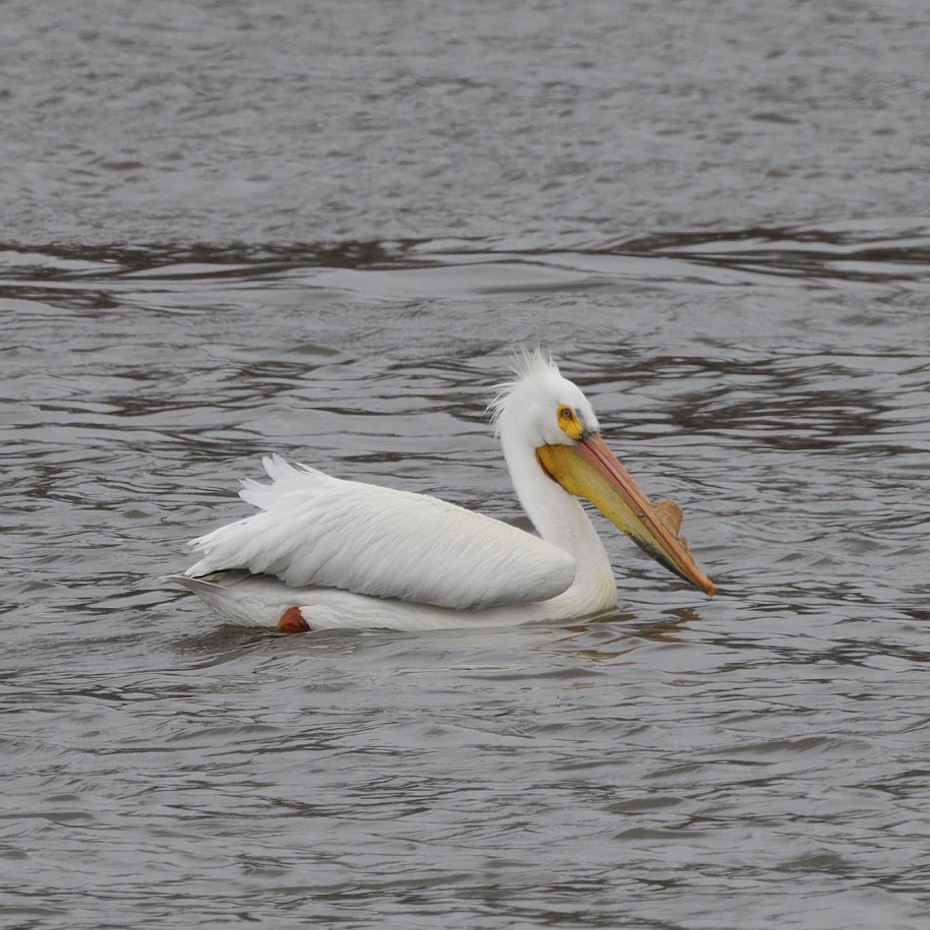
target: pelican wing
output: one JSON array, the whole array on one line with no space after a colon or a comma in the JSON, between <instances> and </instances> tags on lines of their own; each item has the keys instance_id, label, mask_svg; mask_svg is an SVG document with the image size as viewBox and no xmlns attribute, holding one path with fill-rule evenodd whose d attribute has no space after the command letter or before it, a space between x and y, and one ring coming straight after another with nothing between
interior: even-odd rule
<instances>
[{"instance_id":1,"label":"pelican wing","mask_svg":"<svg viewBox=\"0 0 930 930\"><path fill-rule=\"evenodd\" d=\"M185 574L195 576L236 568L276 576L292 587L326 586L364 594L461 609L473 609L550 599L568 589L575 576L575 561L568 553L522 530L433 497L334 478L306 466L292 466L276 455L262 461L272 484L246 481L239 496L260 509L258 513L191 541L204 557Z\"/></svg>"}]
</instances>

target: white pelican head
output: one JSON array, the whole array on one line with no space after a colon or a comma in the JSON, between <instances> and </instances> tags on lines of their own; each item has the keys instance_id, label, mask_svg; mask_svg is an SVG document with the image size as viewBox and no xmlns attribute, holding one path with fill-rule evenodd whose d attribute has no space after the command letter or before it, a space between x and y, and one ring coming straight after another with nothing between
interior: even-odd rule
<instances>
[{"instance_id":1,"label":"white pelican head","mask_svg":"<svg viewBox=\"0 0 930 930\"><path fill-rule=\"evenodd\" d=\"M672 501L652 502L609 449L601 437L597 418L589 401L575 384L563 377L552 359L538 350L517 355L515 366L516 379L501 386L499 393L489 407L496 434L500 437L512 472L526 452L533 450L538 467L570 494L586 499L650 556L671 571L710 595L715 593L713 582L702 572L688 551L686 540L680 535L681 509Z\"/></svg>"}]
</instances>

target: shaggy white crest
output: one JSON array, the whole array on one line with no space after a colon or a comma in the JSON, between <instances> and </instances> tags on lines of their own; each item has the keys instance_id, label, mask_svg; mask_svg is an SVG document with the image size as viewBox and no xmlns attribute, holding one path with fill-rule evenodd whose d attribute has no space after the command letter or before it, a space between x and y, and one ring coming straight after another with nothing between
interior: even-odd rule
<instances>
[{"instance_id":1,"label":"shaggy white crest","mask_svg":"<svg viewBox=\"0 0 930 930\"><path fill-rule=\"evenodd\" d=\"M587 428L597 432L599 425L591 405L577 386L562 376L558 366L549 354L538 347L532 351L524 348L515 351L511 365L515 377L496 386L495 398L487 405L494 434L498 439L503 437L508 410L513 406L519 408L519 433L529 436L535 431L534 441L541 445L547 442L566 443L566 437L554 429L557 407L565 403L575 409ZM540 421L533 423L534 416Z\"/></svg>"},{"instance_id":2,"label":"shaggy white crest","mask_svg":"<svg viewBox=\"0 0 930 930\"><path fill-rule=\"evenodd\" d=\"M560 370L549 352L545 352L538 346L533 350L523 347L514 350L511 362L511 369L516 376L495 386L495 396L487 407L495 437L500 437L501 418L512 396L518 388L527 383L535 383L541 386L553 376L561 378Z\"/></svg>"}]
</instances>

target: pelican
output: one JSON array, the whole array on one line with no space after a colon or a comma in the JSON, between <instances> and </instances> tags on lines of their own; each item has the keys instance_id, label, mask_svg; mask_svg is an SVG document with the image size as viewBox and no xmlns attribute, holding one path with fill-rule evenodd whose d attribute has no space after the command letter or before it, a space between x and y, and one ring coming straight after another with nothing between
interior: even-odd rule
<instances>
[{"instance_id":1,"label":"pelican","mask_svg":"<svg viewBox=\"0 0 930 930\"><path fill-rule=\"evenodd\" d=\"M413 630L512 625L531 621L578 618L615 606L618 593L607 553L578 499L583 497L660 564L710 596L715 586L694 561L680 532L681 511L673 501L651 502L603 441L596 415L580 388L562 376L552 359L538 350L517 356L513 380L506 383L488 407L518 497L539 536L430 496L332 477L306 465L292 466L276 455L262 460L270 484L245 479L239 496L258 511L191 541L201 560L173 579L196 594L223 617L237 623L270 625L284 632L336 628Z\"/></svg>"}]
</instances>

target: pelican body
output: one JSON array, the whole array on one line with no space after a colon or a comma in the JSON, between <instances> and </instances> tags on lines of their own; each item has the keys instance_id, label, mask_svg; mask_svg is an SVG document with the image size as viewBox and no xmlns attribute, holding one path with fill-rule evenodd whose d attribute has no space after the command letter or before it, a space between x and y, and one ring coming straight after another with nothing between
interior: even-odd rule
<instances>
[{"instance_id":1,"label":"pelican body","mask_svg":"<svg viewBox=\"0 0 930 930\"><path fill-rule=\"evenodd\" d=\"M617 594L613 570L600 539L577 498L587 499L654 559L710 596L715 586L696 564L680 534L681 512L673 502L652 503L604 443L594 411L579 387L561 375L555 363L538 351L517 358L514 379L503 386L489 408L515 490L539 536L434 497L336 478L304 465L292 466L276 455L263 459L270 484L246 480L239 495L258 512L191 541L202 558L183 575L173 577L224 617L238 623L272 625L283 631L331 628L384 628L411 630L510 625L539 620L579 618L615 606Z\"/></svg>"}]
</instances>

